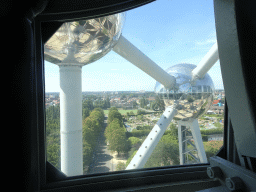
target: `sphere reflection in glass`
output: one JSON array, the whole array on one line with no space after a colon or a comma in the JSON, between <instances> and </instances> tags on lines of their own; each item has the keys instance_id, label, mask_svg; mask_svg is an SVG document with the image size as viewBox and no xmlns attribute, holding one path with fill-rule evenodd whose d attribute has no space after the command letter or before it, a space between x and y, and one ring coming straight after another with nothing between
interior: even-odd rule
<instances>
[{"instance_id":1,"label":"sphere reflection in glass","mask_svg":"<svg viewBox=\"0 0 256 192\"><path fill-rule=\"evenodd\" d=\"M50 62L59 65L75 65L82 66L93 62L101 58L109 52L117 42L121 34L122 29L125 19L125 13L121 13L89 20L83 20L71 22L67 22L63 24L53 36L49 39L45 45L45 59Z\"/></svg>"},{"instance_id":2,"label":"sphere reflection in glass","mask_svg":"<svg viewBox=\"0 0 256 192\"><path fill-rule=\"evenodd\" d=\"M176 87L171 90L167 90L157 81L155 87L155 92L161 97L162 97L164 101L166 106L173 105L175 100L179 100L179 104L177 108L178 113L174 118L181 120L187 120L190 118L197 118L204 114L208 110L212 103L213 99L214 89L214 85L212 79L207 73L204 78L198 79L195 83L191 84L192 74L191 75L192 70L197 66L193 64L178 64L171 67L166 70L168 73L176 78Z\"/></svg>"}]
</instances>

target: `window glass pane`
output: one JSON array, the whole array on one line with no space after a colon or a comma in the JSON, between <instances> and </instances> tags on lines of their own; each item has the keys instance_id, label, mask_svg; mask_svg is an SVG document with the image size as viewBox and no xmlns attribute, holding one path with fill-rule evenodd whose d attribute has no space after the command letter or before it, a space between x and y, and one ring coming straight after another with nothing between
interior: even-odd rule
<instances>
[{"instance_id":1,"label":"window glass pane","mask_svg":"<svg viewBox=\"0 0 256 192\"><path fill-rule=\"evenodd\" d=\"M216 39L213 5L213 1L170 1L165 0L154 2L129 11L125 14L120 14L84 21L77 21L64 24L45 45L45 80L46 134L47 160L68 176L118 171L126 169L154 167L201 163L207 162L219 149L223 143L224 106L225 94L223 87L219 61L214 64L206 75L192 82L192 72L215 43ZM151 61L135 56L138 52L135 48L139 50L161 68L169 74L166 78L165 73L152 68ZM171 76L175 78L175 85L168 90L159 81ZM136 57L139 67L135 67ZM131 44L135 47L130 50Z\"/></svg>"}]
</instances>

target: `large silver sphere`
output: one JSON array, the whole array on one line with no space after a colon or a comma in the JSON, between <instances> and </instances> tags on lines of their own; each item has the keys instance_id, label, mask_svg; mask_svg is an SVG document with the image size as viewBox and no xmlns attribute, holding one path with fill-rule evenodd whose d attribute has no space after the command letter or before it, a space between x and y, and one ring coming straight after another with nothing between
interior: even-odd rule
<instances>
[{"instance_id":1,"label":"large silver sphere","mask_svg":"<svg viewBox=\"0 0 256 192\"><path fill-rule=\"evenodd\" d=\"M125 19L125 13L121 13L112 15L94 19L69 22L64 23L53 36L49 39L45 45L45 59L50 62L59 65L75 65L82 66L93 62L101 58L108 53L117 42L121 34L122 29Z\"/></svg>"},{"instance_id":2,"label":"large silver sphere","mask_svg":"<svg viewBox=\"0 0 256 192\"><path fill-rule=\"evenodd\" d=\"M164 101L166 106L174 105L174 100L179 100L179 104L177 108L178 113L174 118L181 120L187 120L190 118L197 118L204 114L209 108L212 105L214 92L214 85L212 79L207 73L204 78L198 80L191 85L192 73L191 75L192 70L197 66L193 64L178 64L171 67L166 70L168 73L176 78L176 85L175 89L171 90L167 90L157 81L155 87L155 91Z\"/></svg>"}]
</instances>

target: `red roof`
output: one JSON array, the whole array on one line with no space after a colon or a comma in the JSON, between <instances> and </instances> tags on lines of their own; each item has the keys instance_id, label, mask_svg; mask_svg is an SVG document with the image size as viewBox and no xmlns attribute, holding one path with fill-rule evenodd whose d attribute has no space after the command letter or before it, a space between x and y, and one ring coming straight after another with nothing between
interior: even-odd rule
<instances>
[{"instance_id":1,"label":"red roof","mask_svg":"<svg viewBox=\"0 0 256 192\"><path fill-rule=\"evenodd\" d=\"M212 104L218 104L220 101L221 100L214 100Z\"/></svg>"}]
</instances>

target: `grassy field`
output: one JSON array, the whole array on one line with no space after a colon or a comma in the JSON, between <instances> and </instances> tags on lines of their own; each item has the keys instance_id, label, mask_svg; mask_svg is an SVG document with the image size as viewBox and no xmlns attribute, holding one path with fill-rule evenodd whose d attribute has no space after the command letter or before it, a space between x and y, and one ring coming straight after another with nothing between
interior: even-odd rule
<instances>
[{"instance_id":1,"label":"grassy field","mask_svg":"<svg viewBox=\"0 0 256 192\"><path fill-rule=\"evenodd\" d=\"M127 112L129 112L133 111L134 114L137 114L137 109L135 110L119 110L121 109L117 110L123 115L126 115ZM108 114L109 110L104 110L104 114Z\"/></svg>"}]
</instances>

